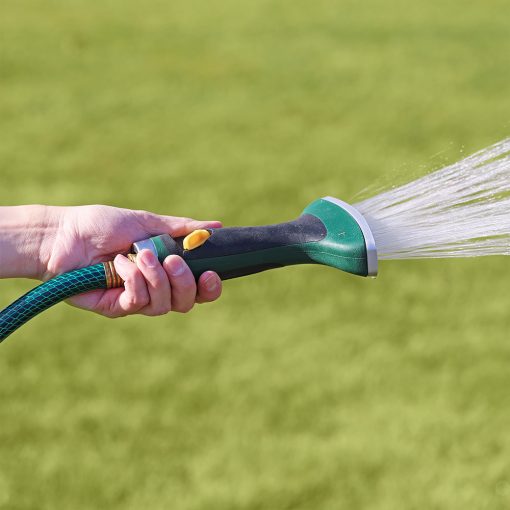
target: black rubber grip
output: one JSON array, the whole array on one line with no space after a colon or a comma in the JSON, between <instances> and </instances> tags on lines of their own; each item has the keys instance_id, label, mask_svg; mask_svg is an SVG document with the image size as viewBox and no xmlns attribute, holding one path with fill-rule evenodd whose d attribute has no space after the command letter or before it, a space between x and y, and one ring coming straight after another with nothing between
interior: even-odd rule
<instances>
[{"instance_id":1,"label":"black rubber grip","mask_svg":"<svg viewBox=\"0 0 510 510\"><path fill-rule=\"evenodd\" d=\"M170 243L165 243L170 252L181 255L191 267L197 277L205 270L217 271L222 279L229 279L256 273L270 269L303 262L303 253L300 247L308 243L319 242L328 234L326 228L320 219L312 215L304 215L294 221L273 225L249 227L231 227L215 229L210 229L211 235L204 245L189 251L184 250L182 246L183 238L175 239L175 245L170 249Z\"/></svg>"}]
</instances>

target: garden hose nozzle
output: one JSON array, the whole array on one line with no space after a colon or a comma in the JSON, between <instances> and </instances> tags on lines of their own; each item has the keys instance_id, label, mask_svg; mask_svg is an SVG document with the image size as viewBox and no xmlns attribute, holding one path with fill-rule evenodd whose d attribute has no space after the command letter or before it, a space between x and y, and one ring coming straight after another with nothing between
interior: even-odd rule
<instances>
[{"instance_id":1,"label":"garden hose nozzle","mask_svg":"<svg viewBox=\"0 0 510 510\"><path fill-rule=\"evenodd\" d=\"M223 280L249 275L269 269L291 265L308 263L327 265L360 276L377 276L377 254L374 240L369 227L362 215L351 206L337 199L327 197L311 203L297 220L280 224L256 227L235 227L194 231L185 238L175 239L165 234L134 243L133 247L135 254L143 249L150 249L161 262L169 255L175 254L181 256L187 263L197 278L205 271L210 270L217 272Z\"/></svg>"},{"instance_id":2,"label":"garden hose nozzle","mask_svg":"<svg viewBox=\"0 0 510 510\"><path fill-rule=\"evenodd\" d=\"M377 251L372 233L365 219L355 208L340 200L330 197L326 197L315 201L306 208L298 219L290 222L266 226L221 228L196 230L184 238L174 239L166 234L135 242L129 258L134 261L138 252L144 249L150 249L162 263L167 256L174 254L181 256L189 266L197 279L204 271L216 271L223 280L249 275L270 269L299 264L319 264L333 267L355 275L364 276L377 276ZM0 342L27 321L54 304L78 294L92 290L122 287L123 281L117 273L112 260L59 275L31 290L0 313Z\"/></svg>"}]
</instances>

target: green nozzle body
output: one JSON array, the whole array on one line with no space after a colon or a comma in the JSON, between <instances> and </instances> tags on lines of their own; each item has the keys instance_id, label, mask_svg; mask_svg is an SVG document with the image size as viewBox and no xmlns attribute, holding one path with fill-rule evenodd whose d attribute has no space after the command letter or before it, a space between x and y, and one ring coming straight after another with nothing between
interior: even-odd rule
<instances>
[{"instance_id":1,"label":"green nozzle body","mask_svg":"<svg viewBox=\"0 0 510 510\"><path fill-rule=\"evenodd\" d=\"M266 270L290 265L310 263L330 266L358 276L377 276L377 254L374 240L367 223L359 212L349 205L337 199L327 197L315 201L306 208L297 220L281 224L251 227L233 227L217 229L210 229L211 235L204 244L192 250L184 250L182 239L173 239L166 234L133 244L136 251L147 248L152 250L162 262L169 254L178 254L184 258L197 278L207 270L215 271L224 279L234 278Z\"/></svg>"}]
</instances>

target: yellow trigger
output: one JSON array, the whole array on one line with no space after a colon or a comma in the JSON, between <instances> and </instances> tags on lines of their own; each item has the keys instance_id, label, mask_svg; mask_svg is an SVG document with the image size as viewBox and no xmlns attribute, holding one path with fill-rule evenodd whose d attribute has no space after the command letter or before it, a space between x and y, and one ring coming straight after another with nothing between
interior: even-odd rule
<instances>
[{"instance_id":1,"label":"yellow trigger","mask_svg":"<svg viewBox=\"0 0 510 510\"><path fill-rule=\"evenodd\" d=\"M207 241L211 234L208 230L195 230L184 238L183 242L183 246L184 250L192 250L197 248L203 245Z\"/></svg>"}]
</instances>

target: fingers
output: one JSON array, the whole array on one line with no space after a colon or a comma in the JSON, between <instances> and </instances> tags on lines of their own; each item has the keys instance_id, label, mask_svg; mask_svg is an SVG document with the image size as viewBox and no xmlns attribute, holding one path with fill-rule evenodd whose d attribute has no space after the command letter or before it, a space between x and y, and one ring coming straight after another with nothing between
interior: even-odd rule
<instances>
[{"instance_id":1,"label":"fingers","mask_svg":"<svg viewBox=\"0 0 510 510\"><path fill-rule=\"evenodd\" d=\"M197 289L195 279L190 269L181 257L172 254L165 259L163 266L168 276L172 291L172 310L177 312L186 313L192 309L196 301Z\"/></svg>"},{"instance_id":2,"label":"fingers","mask_svg":"<svg viewBox=\"0 0 510 510\"><path fill-rule=\"evenodd\" d=\"M157 258L150 250L141 250L136 259L136 265L144 277L149 297L149 304L139 311L145 315L154 316L166 314L172 309L170 283L164 270Z\"/></svg>"},{"instance_id":3,"label":"fingers","mask_svg":"<svg viewBox=\"0 0 510 510\"><path fill-rule=\"evenodd\" d=\"M201 275L197 286L195 278L189 267L181 257L174 255L167 257L161 266L156 256L149 250L143 250L137 255L136 264L119 254L114 261L116 270L124 281L124 289L112 289L107 293L117 292L115 302L111 303L101 302L101 309L108 307L107 311L103 310L102 313L111 317L122 316L136 313L150 316L163 315L170 311L186 313L192 309L195 303L204 303L214 301L221 295L222 285L219 277L216 273L209 271Z\"/></svg>"},{"instance_id":4,"label":"fingers","mask_svg":"<svg viewBox=\"0 0 510 510\"><path fill-rule=\"evenodd\" d=\"M214 301L220 297L222 290L222 284L221 280L217 274L211 271L207 271L201 275L198 282L198 286L197 303L203 303L210 302Z\"/></svg>"},{"instance_id":5,"label":"fingers","mask_svg":"<svg viewBox=\"0 0 510 510\"><path fill-rule=\"evenodd\" d=\"M132 314L137 312L149 304L150 299L149 292L143 274L135 265L122 255L117 255L114 261L115 268L120 277L124 280L124 290L119 296L112 314L119 315L125 315Z\"/></svg>"}]
</instances>

